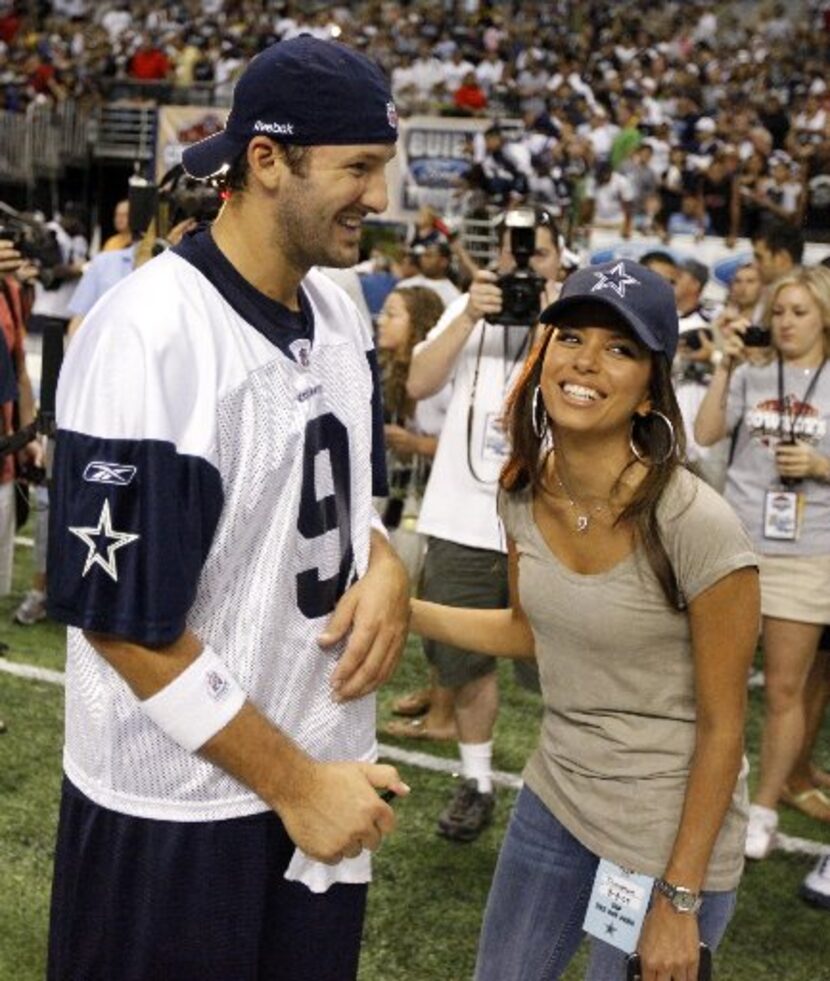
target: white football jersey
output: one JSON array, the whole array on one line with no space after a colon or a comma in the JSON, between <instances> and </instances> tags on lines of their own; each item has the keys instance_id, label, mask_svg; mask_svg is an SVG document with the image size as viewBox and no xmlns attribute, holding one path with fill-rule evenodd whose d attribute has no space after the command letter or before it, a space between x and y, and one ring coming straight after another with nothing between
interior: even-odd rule
<instances>
[{"instance_id":1,"label":"white football jersey","mask_svg":"<svg viewBox=\"0 0 830 981\"><path fill-rule=\"evenodd\" d=\"M321 650L316 641L339 597L368 567L372 493L386 493L377 375L371 339L348 296L319 272L311 271L301 284L301 314L292 313L250 286L219 251L208 230L201 230L125 279L94 307L68 353L59 384L57 442L50 522L49 602L52 616L70 625L68 646L65 769L71 781L100 806L142 817L190 821L240 816L266 809L261 800L223 771L172 742L144 713L129 687L84 639L82 629L112 634L149 646L170 643L188 627L220 656L255 705L317 760L370 759L375 753L375 697L335 705L329 682L341 649Z\"/></svg>"}]
</instances>

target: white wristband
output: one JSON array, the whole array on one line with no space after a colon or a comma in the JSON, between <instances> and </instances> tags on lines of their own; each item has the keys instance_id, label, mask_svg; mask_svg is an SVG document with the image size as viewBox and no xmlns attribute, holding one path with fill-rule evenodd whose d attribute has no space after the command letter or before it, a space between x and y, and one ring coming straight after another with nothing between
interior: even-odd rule
<instances>
[{"instance_id":1,"label":"white wristband","mask_svg":"<svg viewBox=\"0 0 830 981\"><path fill-rule=\"evenodd\" d=\"M241 709L246 699L245 693L212 648L206 646L198 658L171 682L154 695L141 703L141 708L171 739L190 752L196 751L226 725Z\"/></svg>"}]
</instances>

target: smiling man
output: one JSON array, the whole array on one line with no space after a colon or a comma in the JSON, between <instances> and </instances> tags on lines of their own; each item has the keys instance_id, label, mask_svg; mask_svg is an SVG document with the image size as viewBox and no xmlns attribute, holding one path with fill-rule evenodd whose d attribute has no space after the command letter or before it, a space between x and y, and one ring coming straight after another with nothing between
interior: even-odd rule
<instances>
[{"instance_id":1,"label":"smiling man","mask_svg":"<svg viewBox=\"0 0 830 981\"><path fill-rule=\"evenodd\" d=\"M349 298L312 266L354 264L364 218L386 208L385 164L393 157L398 124L385 77L372 62L343 46L305 36L271 46L254 59L239 80L226 130L185 150L184 167L197 179L222 174L230 194L218 218L124 280L89 314L61 375L50 549L50 610L69 626L65 774L53 893L49 977L121 979L345 981L356 976L371 853L394 828L394 813L379 792L407 793L394 768L376 764L374 691L392 672L405 639L408 616L408 579L375 520L370 499L386 493L377 374L371 340Z\"/></svg>"}]
</instances>

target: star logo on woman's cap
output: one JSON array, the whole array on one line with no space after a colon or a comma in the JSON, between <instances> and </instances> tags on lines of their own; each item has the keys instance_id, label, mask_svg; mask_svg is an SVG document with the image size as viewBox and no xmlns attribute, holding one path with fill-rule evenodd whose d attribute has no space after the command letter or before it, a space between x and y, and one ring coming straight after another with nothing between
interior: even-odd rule
<instances>
[{"instance_id":1,"label":"star logo on woman's cap","mask_svg":"<svg viewBox=\"0 0 830 981\"><path fill-rule=\"evenodd\" d=\"M629 275L626 270L622 261L606 272L595 272L598 281L593 287L591 292L598 291L604 289L612 289L619 297L624 298L626 293L626 287L632 285L640 285L640 281Z\"/></svg>"}]
</instances>

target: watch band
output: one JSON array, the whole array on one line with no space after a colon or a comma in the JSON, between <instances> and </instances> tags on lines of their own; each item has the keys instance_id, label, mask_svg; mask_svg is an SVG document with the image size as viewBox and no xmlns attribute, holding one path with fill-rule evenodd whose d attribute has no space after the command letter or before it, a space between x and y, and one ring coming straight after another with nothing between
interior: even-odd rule
<instances>
[{"instance_id":1,"label":"watch band","mask_svg":"<svg viewBox=\"0 0 830 981\"><path fill-rule=\"evenodd\" d=\"M701 895L685 887L673 884L662 878L656 878L655 883L656 889L667 898L678 913L697 913L702 903Z\"/></svg>"}]
</instances>

